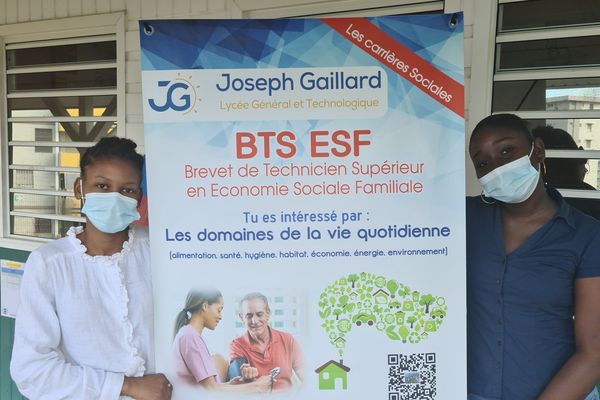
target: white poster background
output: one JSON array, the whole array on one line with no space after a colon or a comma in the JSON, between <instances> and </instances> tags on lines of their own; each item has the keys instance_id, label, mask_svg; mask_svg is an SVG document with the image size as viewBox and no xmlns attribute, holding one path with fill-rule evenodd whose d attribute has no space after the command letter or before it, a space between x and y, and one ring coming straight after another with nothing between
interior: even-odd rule
<instances>
[{"instance_id":1,"label":"white poster background","mask_svg":"<svg viewBox=\"0 0 600 400\"><path fill-rule=\"evenodd\" d=\"M306 93L284 92L220 93L210 87L225 70L143 71L144 109L156 326L156 363L173 380L177 379L171 366L174 321L190 289L208 284L221 290L224 300L223 318L215 330L204 329L202 335L211 353L228 357L230 342L245 331L238 318L238 300L249 292L262 292L270 299L272 327L293 334L303 349L305 362L304 381L283 397L306 399L347 399L388 398L388 356L435 352L437 399L466 398L464 154L464 123L457 116L449 126L443 123L447 111L440 104L437 112L424 117L401 102L390 108L388 98L399 95L397 88L388 87L387 69L361 67L363 73L384 72L384 97L379 89L371 92L323 93L326 99L346 96L379 98L379 106L368 110L352 110L334 105L324 109L242 110L234 114L219 109L220 102L252 101L268 95L272 102L304 97ZM322 326L319 302L322 291L340 278L364 272L396 280L418 293L442 297L448 312L436 331L417 344L390 339L374 327L353 325L347 336L343 360ZM200 99L195 112L154 111L149 102L165 103L165 90L180 77L186 77ZM331 359L349 367L347 390L319 390L319 377L315 370ZM412 228L430 227L447 228L449 235L433 237L382 237L365 240L358 237L360 231L388 232L408 225ZM344 174L297 176L266 176L269 166L288 167L292 165L346 168ZM351 140L353 153L340 157L332 155L332 134L341 130L349 133L368 130L367 144L358 146ZM276 156L275 149L289 150L273 139L269 140L270 156L257 132L293 132L296 153L290 159ZM207 241L197 235L206 232L272 232L272 240ZM304 195L294 193L295 185L325 185L329 188L348 184L351 194ZM237 159L236 133L247 132L256 135L257 156ZM336 222L282 222L282 214L338 214ZM226 194L250 187L289 187L288 194L268 194L231 196ZM373 193L365 190L366 185L397 184L406 190L402 193ZM277 69L249 69L235 72L254 79L282 73ZM312 131L328 132L319 139L327 142L318 149L328 157L314 157L311 147ZM433 101L419 90L404 94L411 104ZM300 239L283 239L280 233L297 229ZM254 178L239 174L252 166L258 171ZM215 398L219 396L197 389L198 398ZM176 385L174 399L190 398ZM353 173L356 167L378 171L371 174ZM349 239L335 236L343 228L350 232ZM322 233L320 239L308 237L308 229ZM336 71L357 72L357 68L338 67ZM406 172L401 163L419 172ZM178 95L192 94L187 88ZM377 257L364 254L376 250ZM349 218L342 223L343 213Z\"/></svg>"}]
</instances>

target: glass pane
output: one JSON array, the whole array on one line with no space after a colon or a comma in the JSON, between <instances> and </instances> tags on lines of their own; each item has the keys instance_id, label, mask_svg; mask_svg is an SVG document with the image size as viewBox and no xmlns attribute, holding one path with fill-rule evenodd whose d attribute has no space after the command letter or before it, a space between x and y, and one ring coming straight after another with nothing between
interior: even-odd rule
<instances>
[{"instance_id":1,"label":"glass pane","mask_svg":"<svg viewBox=\"0 0 600 400\"><path fill-rule=\"evenodd\" d=\"M11 211L17 211L41 214L50 214L65 215L75 217L81 217L80 208L81 206L80 201L72 197L40 195L17 193L11 193Z\"/></svg>"},{"instance_id":2,"label":"glass pane","mask_svg":"<svg viewBox=\"0 0 600 400\"><path fill-rule=\"evenodd\" d=\"M564 26L597 23L600 21L600 9L598 6L598 0L538 0L534 1L530 1L510 3L500 5L498 23L498 32L513 30Z\"/></svg>"},{"instance_id":3,"label":"glass pane","mask_svg":"<svg viewBox=\"0 0 600 400\"><path fill-rule=\"evenodd\" d=\"M600 150L600 119L531 119L526 121L530 129L535 132L537 127L550 126L565 131L572 139L571 143L568 139L557 139L561 135L558 133L552 135L553 143L546 143L548 139L545 140L547 149L569 149ZM576 157L576 152L573 156Z\"/></svg>"},{"instance_id":4,"label":"glass pane","mask_svg":"<svg viewBox=\"0 0 600 400\"><path fill-rule=\"evenodd\" d=\"M9 117L41 117L64 116L116 116L117 104L116 95L108 95L106 96L55 97L15 98L8 99L8 113Z\"/></svg>"},{"instance_id":5,"label":"glass pane","mask_svg":"<svg viewBox=\"0 0 600 400\"><path fill-rule=\"evenodd\" d=\"M10 155L12 160L12 164L21 165L47 166L58 167L79 167L80 154L84 152L86 148L60 147L62 148L50 147L53 151L50 153L39 153L34 150L40 147L26 146L10 146Z\"/></svg>"},{"instance_id":6,"label":"glass pane","mask_svg":"<svg viewBox=\"0 0 600 400\"><path fill-rule=\"evenodd\" d=\"M107 69L85 70L63 71L21 74L8 75L7 79L8 85L8 93L20 91L32 91L37 90L60 89L87 88L99 88L116 87L116 68L109 68Z\"/></svg>"},{"instance_id":7,"label":"glass pane","mask_svg":"<svg viewBox=\"0 0 600 400\"><path fill-rule=\"evenodd\" d=\"M566 201L572 206L576 208L584 213L589 215L599 220L600 220L600 200L594 199L572 198L565 198Z\"/></svg>"},{"instance_id":8,"label":"glass pane","mask_svg":"<svg viewBox=\"0 0 600 400\"><path fill-rule=\"evenodd\" d=\"M599 174L599 165L598 160L594 159L576 158L546 158L545 162L546 170L545 180L550 185L557 188L569 189L592 190L596 190L600 189Z\"/></svg>"},{"instance_id":9,"label":"glass pane","mask_svg":"<svg viewBox=\"0 0 600 400\"><path fill-rule=\"evenodd\" d=\"M492 106L493 112L512 111L577 110L600 109L600 78L577 78L573 79L563 79L511 81L494 82Z\"/></svg>"},{"instance_id":10,"label":"glass pane","mask_svg":"<svg viewBox=\"0 0 600 400\"><path fill-rule=\"evenodd\" d=\"M600 164L598 159L584 159L580 152L584 150L597 150L600 146L599 140L600 134L600 129L594 129L589 133L585 127L582 133L577 124L569 126L569 122L584 121L583 126L589 123L600 126L600 120L560 120L542 121L538 120L534 122L540 125L532 129L534 137L541 138L547 150L568 150L571 155L571 158L559 158L548 156L545 161L545 172L544 179L551 186L564 189L595 190L600 189ZM569 128L576 127L574 130L566 131L565 126ZM544 122L549 125L543 127Z\"/></svg>"},{"instance_id":11,"label":"glass pane","mask_svg":"<svg viewBox=\"0 0 600 400\"><path fill-rule=\"evenodd\" d=\"M498 60L498 70L521 69L526 69L548 67L581 66L591 66L600 64L600 36L589 36L587 37L581 37L527 41L503 43L498 44L497 54Z\"/></svg>"},{"instance_id":12,"label":"glass pane","mask_svg":"<svg viewBox=\"0 0 600 400\"><path fill-rule=\"evenodd\" d=\"M65 142L96 141L103 137L116 134L116 122L110 121L101 121L99 122L91 122L73 123L69 122L55 123L9 123L9 139L15 141L32 141L36 140L36 132L40 132L43 130L52 130L52 141ZM13 163L18 163L14 160Z\"/></svg>"},{"instance_id":13,"label":"glass pane","mask_svg":"<svg viewBox=\"0 0 600 400\"><path fill-rule=\"evenodd\" d=\"M103 61L116 60L116 41L109 41L107 42L87 43L67 45L30 48L10 50L6 51L6 60L8 68L15 67L30 66L84 62Z\"/></svg>"},{"instance_id":14,"label":"glass pane","mask_svg":"<svg viewBox=\"0 0 600 400\"><path fill-rule=\"evenodd\" d=\"M51 239L57 239L66 235L66 233L70 227L78 224L73 222L52 220L41 218L23 217L15 216L11 218L11 233L14 234L26 236L39 237Z\"/></svg>"},{"instance_id":15,"label":"glass pane","mask_svg":"<svg viewBox=\"0 0 600 400\"><path fill-rule=\"evenodd\" d=\"M79 175L79 173L72 173L45 171L21 170L10 170L11 180L11 188L20 189L36 189L72 192L75 180Z\"/></svg>"}]
</instances>

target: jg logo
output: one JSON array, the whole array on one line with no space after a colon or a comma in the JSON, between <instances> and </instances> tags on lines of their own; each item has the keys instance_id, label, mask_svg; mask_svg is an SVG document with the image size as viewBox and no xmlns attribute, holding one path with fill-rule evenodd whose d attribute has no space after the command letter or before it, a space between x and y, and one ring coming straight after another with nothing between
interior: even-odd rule
<instances>
[{"instance_id":1,"label":"jg logo","mask_svg":"<svg viewBox=\"0 0 600 400\"><path fill-rule=\"evenodd\" d=\"M176 79L172 82L167 80L163 81L158 81L158 87L167 88L166 94L166 98L163 104L159 104L153 99L149 99L148 102L151 108L155 111L160 112L164 112L170 109L179 112L183 112L184 115L192 111L197 112L195 109L197 102L201 100L197 95L196 89L199 87L194 85L187 79L183 78L178 74Z\"/></svg>"}]
</instances>

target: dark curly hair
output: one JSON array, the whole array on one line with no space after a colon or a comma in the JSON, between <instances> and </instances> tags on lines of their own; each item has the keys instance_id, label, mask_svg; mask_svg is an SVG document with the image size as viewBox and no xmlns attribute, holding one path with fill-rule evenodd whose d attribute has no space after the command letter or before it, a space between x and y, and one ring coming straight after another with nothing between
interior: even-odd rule
<instances>
[{"instance_id":1,"label":"dark curly hair","mask_svg":"<svg viewBox=\"0 0 600 400\"><path fill-rule=\"evenodd\" d=\"M81 158L80 165L81 175L84 176L86 167L99 160L106 160L112 158L116 158L123 161L131 163L139 172L141 178L144 161L143 156L136 152L136 143L129 139L116 137L105 137L92 147L88 148Z\"/></svg>"},{"instance_id":2,"label":"dark curly hair","mask_svg":"<svg viewBox=\"0 0 600 400\"><path fill-rule=\"evenodd\" d=\"M533 137L525 121L516 115L507 113L502 114L496 114L486 117L477 124L472 133L471 140L479 133L489 129L507 129L512 130L521 134L526 138L529 144L533 143Z\"/></svg>"}]
</instances>

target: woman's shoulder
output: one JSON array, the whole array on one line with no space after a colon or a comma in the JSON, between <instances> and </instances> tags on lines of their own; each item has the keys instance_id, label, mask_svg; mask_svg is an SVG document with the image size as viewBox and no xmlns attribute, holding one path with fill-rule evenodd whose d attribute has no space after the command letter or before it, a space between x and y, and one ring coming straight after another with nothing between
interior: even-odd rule
<instances>
[{"instance_id":1,"label":"woman's shoulder","mask_svg":"<svg viewBox=\"0 0 600 400\"><path fill-rule=\"evenodd\" d=\"M496 205L495 201L493 200L486 203L481 196L466 196L466 209L467 219L471 216L475 216L475 215L479 216L482 214L487 214L493 212Z\"/></svg>"},{"instance_id":2,"label":"woman's shoulder","mask_svg":"<svg viewBox=\"0 0 600 400\"><path fill-rule=\"evenodd\" d=\"M202 340L202 338L199 332L194 329L191 325L187 324L180 328L177 334L177 337L187 337L198 338Z\"/></svg>"},{"instance_id":3,"label":"woman's shoulder","mask_svg":"<svg viewBox=\"0 0 600 400\"><path fill-rule=\"evenodd\" d=\"M467 207L472 207L474 206L480 201L479 196L466 196L466 203Z\"/></svg>"},{"instance_id":4,"label":"woman's shoulder","mask_svg":"<svg viewBox=\"0 0 600 400\"><path fill-rule=\"evenodd\" d=\"M130 230L130 237L127 243L132 246L141 248L145 250L149 248L149 235L147 227L131 227Z\"/></svg>"},{"instance_id":5,"label":"woman's shoulder","mask_svg":"<svg viewBox=\"0 0 600 400\"><path fill-rule=\"evenodd\" d=\"M206 347L206 344L200 333L194 329L191 325L187 324L180 328L174 340L177 345L187 347L191 346L196 347Z\"/></svg>"},{"instance_id":6,"label":"woman's shoulder","mask_svg":"<svg viewBox=\"0 0 600 400\"><path fill-rule=\"evenodd\" d=\"M485 202L484 199L481 194L476 196L466 196L466 201L467 207L471 206L472 207L478 207L496 205L496 200L492 199L485 198Z\"/></svg>"},{"instance_id":7,"label":"woman's shoulder","mask_svg":"<svg viewBox=\"0 0 600 400\"><path fill-rule=\"evenodd\" d=\"M578 231L585 231L587 236L596 238L596 237L600 236L600 221L593 217L587 214L572 206L569 206L569 216L574 223L575 227Z\"/></svg>"},{"instance_id":8,"label":"woman's shoulder","mask_svg":"<svg viewBox=\"0 0 600 400\"><path fill-rule=\"evenodd\" d=\"M74 233L71 233L62 238L43 244L31 252L25 265L25 273L24 277L29 280L51 281L52 277L62 274L65 269L70 269L72 262L83 250L78 245ZM70 229L69 232L75 232Z\"/></svg>"},{"instance_id":9,"label":"woman's shoulder","mask_svg":"<svg viewBox=\"0 0 600 400\"><path fill-rule=\"evenodd\" d=\"M39 255L45 259L48 260L58 255L63 255L80 251L80 243L76 237L77 231L79 227L71 227L68 231L66 236L63 237L44 244L32 251L31 255Z\"/></svg>"},{"instance_id":10,"label":"woman's shoulder","mask_svg":"<svg viewBox=\"0 0 600 400\"><path fill-rule=\"evenodd\" d=\"M135 226L137 227L130 228L134 230L136 240L145 241L149 241L149 232L147 227L139 227Z\"/></svg>"}]
</instances>

